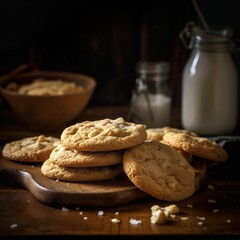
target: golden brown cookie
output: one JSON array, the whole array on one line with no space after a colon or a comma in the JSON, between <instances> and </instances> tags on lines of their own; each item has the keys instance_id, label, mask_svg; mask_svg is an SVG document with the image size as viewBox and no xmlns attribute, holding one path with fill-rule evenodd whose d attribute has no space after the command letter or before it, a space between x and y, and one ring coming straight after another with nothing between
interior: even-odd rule
<instances>
[{"instance_id":1,"label":"golden brown cookie","mask_svg":"<svg viewBox=\"0 0 240 240\"><path fill-rule=\"evenodd\" d=\"M191 165L186 161L178 151L173 148L158 141L153 140L148 142L147 141L135 147L125 150L123 158L123 165L124 171L128 177L138 188L147 193L160 200L173 201L179 201L192 196L195 191L195 172Z\"/></svg>"},{"instance_id":2,"label":"golden brown cookie","mask_svg":"<svg viewBox=\"0 0 240 240\"><path fill-rule=\"evenodd\" d=\"M137 145L141 143L145 140L147 136L146 131L144 125L127 122L122 118L112 119L107 118L102 120L92 121L86 121L73 125L69 127L64 130L61 136L62 143L67 147L83 151L106 151L119 150L131 147Z\"/></svg>"},{"instance_id":3,"label":"golden brown cookie","mask_svg":"<svg viewBox=\"0 0 240 240\"><path fill-rule=\"evenodd\" d=\"M181 150L179 150L175 148L189 163L192 161L192 154L189 153ZM163 140L160 141L160 142L167 145L171 146L173 149L174 147L168 144L168 143Z\"/></svg>"},{"instance_id":4,"label":"golden brown cookie","mask_svg":"<svg viewBox=\"0 0 240 240\"><path fill-rule=\"evenodd\" d=\"M60 139L51 136L47 137L43 135L38 136L30 137L29 137L14 141L11 142L6 144L5 145L2 152L3 157L7 159L22 162L42 162L49 158L49 156L53 149L60 143Z\"/></svg>"},{"instance_id":5,"label":"golden brown cookie","mask_svg":"<svg viewBox=\"0 0 240 240\"><path fill-rule=\"evenodd\" d=\"M147 135L147 139L150 140L159 140L159 141L163 140L163 136L167 133L169 132L180 133L184 133L188 134L192 136L198 136L197 134L188 130L175 128L171 127L164 127L162 128L150 128L146 129Z\"/></svg>"},{"instance_id":6,"label":"golden brown cookie","mask_svg":"<svg viewBox=\"0 0 240 240\"><path fill-rule=\"evenodd\" d=\"M163 139L164 133L164 128L148 128L146 129L147 135L147 140L156 140L161 141Z\"/></svg>"},{"instance_id":7,"label":"golden brown cookie","mask_svg":"<svg viewBox=\"0 0 240 240\"><path fill-rule=\"evenodd\" d=\"M95 152L85 152L73 149L69 149L64 146L60 143L51 153L49 158L54 161L54 162L60 166L67 167L99 167L113 165L117 164L122 163L122 159L123 151L119 150L120 151Z\"/></svg>"},{"instance_id":8,"label":"golden brown cookie","mask_svg":"<svg viewBox=\"0 0 240 240\"><path fill-rule=\"evenodd\" d=\"M119 176L123 174L124 172L121 164L103 167L87 167L79 168L62 167L56 164L55 164L53 160L47 159L43 164L41 168L41 170L42 174L49 178L62 181L75 182L96 181L108 180Z\"/></svg>"},{"instance_id":9,"label":"golden brown cookie","mask_svg":"<svg viewBox=\"0 0 240 240\"><path fill-rule=\"evenodd\" d=\"M209 160L218 161L226 161L228 157L228 155L226 151L220 146L216 143L209 140L207 138L201 137L190 136L190 135L183 133L168 133L164 135L164 141L171 146L179 150L187 152L193 155L195 155Z\"/></svg>"},{"instance_id":10,"label":"golden brown cookie","mask_svg":"<svg viewBox=\"0 0 240 240\"><path fill-rule=\"evenodd\" d=\"M184 151L178 150L181 155L190 163L191 163L192 159L192 154L189 153Z\"/></svg>"}]
</instances>

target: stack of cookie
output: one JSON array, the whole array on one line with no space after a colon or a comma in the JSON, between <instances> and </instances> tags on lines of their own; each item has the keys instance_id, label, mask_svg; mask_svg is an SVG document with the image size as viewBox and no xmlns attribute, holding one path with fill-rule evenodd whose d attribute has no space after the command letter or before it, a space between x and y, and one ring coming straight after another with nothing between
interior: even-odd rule
<instances>
[{"instance_id":1,"label":"stack of cookie","mask_svg":"<svg viewBox=\"0 0 240 240\"><path fill-rule=\"evenodd\" d=\"M198 169L196 171L194 162L191 158L195 156L204 161L207 160L212 161L223 162L227 160L228 156L226 151L220 146L204 137L200 137L196 134L187 130L167 127L163 128L146 129L147 135L147 140L143 143L129 149L125 150L123 158L123 165L125 173L129 178L138 188L156 198L160 200L170 201L170 202L183 200L190 197L197 191L198 183L197 175Z\"/></svg>"},{"instance_id":2,"label":"stack of cookie","mask_svg":"<svg viewBox=\"0 0 240 240\"><path fill-rule=\"evenodd\" d=\"M146 140L147 135L144 125L127 122L122 118L118 118L114 120L110 119L106 119L95 121L86 121L70 126L63 131L61 135L61 143L52 152L48 160L43 163L41 170L44 175L52 179L73 182L108 180L123 174L122 156L125 149L138 145Z\"/></svg>"}]
</instances>

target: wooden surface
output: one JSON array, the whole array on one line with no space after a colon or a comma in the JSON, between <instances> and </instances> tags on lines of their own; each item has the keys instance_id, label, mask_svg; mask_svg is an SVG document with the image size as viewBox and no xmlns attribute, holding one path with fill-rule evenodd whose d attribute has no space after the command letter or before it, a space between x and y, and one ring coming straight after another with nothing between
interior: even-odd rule
<instances>
[{"instance_id":1,"label":"wooden surface","mask_svg":"<svg viewBox=\"0 0 240 240\"><path fill-rule=\"evenodd\" d=\"M107 201L108 207L125 205L131 203L145 199L150 198L150 196L136 187L127 177L125 174L119 177L105 181L81 182L78 183L74 182L68 182L52 180L44 176L41 172L41 163L36 164L32 163L24 163L16 162L5 159L0 154L0 175L1 177L0 182L7 185L11 183L27 189L34 197L44 204L56 207L74 207L78 206L85 207L105 207ZM205 161L197 160L193 161L196 170L195 184L198 191L205 184L206 176L206 166ZM195 162L199 161L199 163Z\"/></svg>"},{"instance_id":2,"label":"wooden surface","mask_svg":"<svg viewBox=\"0 0 240 240\"><path fill-rule=\"evenodd\" d=\"M107 181L74 183L69 182L57 181L48 178L43 175L40 170L41 164L29 164L19 163L7 160L2 157L0 159L0 176L2 176L0 183L9 184L9 182L25 188L37 199L42 203L56 207L66 206L67 207L74 207L78 206L85 207L104 207L107 201L108 206L117 206L126 204L143 199L149 198L149 195L141 191L134 185L130 181L125 175Z\"/></svg>"},{"instance_id":3,"label":"wooden surface","mask_svg":"<svg viewBox=\"0 0 240 240\"><path fill-rule=\"evenodd\" d=\"M9 179L0 185L0 239L14 239L14 237L22 237L22 239L43 239L51 237L55 239L60 239L77 238L75 239L97 238L106 239L131 237L132 238L144 238L147 236L158 239L240 239L240 179L237 166L240 160L233 163L220 165L208 169L207 185L190 198L176 203L180 210L175 221L168 222L163 225L155 225L150 222L151 212L151 206L155 205L166 206L170 204L153 198L148 198L118 206L109 207L108 201L101 207L83 207L79 206L69 207L69 211L64 211L63 206L49 206L40 202L30 191L21 187ZM6 120L4 127L5 131L0 131L2 143L10 138L13 139L33 134L17 125L10 119L8 125ZM111 108L94 108L87 109L87 114L81 117L92 119L107 116L117 116L126 114L126 108L117 107ZM134 225L129 222L132 218L141 221L138 225ZM114 218L120 219L120 223L114 223L110 221ZM103 216L97 215L100 210L104 212ZM213 185L215 189L208 189L209 184ZM1 182L4 176L0 174ZM7 127L12 130L9 133Z\"/></svg>"},{"instance_id":4,"label":"wooden surface","mask_svg":"<svg viewBox=\"0 0 240 240\"><path fill-rule=\"evenodd\" d=\"M185 239L193 239L193 235L204 238L208 235L225 239L231 239L240 235L239 220L240 213L239 206L240 196L239 189L232 189L228 190L227 187L222 187L213 191L206 189L197 193L189 199L176 203L180 210L179 217L186 217L189 219L171 222L163 225L154 225L150 223L150 219L151 213L150 208L154 205L166 206L168 203L151 199L122 206L108 208L106 203L106 207L98 208L89 208L71 209L67 213L60 208L48 207L37 200L26 190L19 188L1 186L0 191L0 209L1 213L0 230L0 238L7 236L24 236L25 239L30 236L38 236L40 238L46 236L79 236L79 238L94 235L110 237L123 236L128 235L136 238L142 235L148 235L157 236L161 239L168 238L181 237ZM129 223L130 219L142 220L140 225L133 225ZM120 224L112 223L111 218L118 218L121 222ZM104 216L97 216L100 210L104 211ZM208 203L209 199L213 199L217 203ZM219 209L219 212L213 213L214 209ZM200 217L204 217L206 219L201 222ZM202 226L198 223L202 222Z\"/></svg>"}]
</instances>

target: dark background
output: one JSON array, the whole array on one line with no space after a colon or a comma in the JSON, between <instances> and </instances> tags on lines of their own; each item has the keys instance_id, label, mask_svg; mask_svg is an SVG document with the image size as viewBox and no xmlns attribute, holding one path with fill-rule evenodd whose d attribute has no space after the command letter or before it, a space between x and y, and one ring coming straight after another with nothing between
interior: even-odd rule
<instances>
[{"instance_id":1,"label":"dark background","mask_svg":"<svg viewBox=\"0 0 240 240\"><path fill-rule=\"evenodd\" d=\"M7 74L21 64L27 63L36 68L43 70L56 70L77 72L93 76L97 81L97 88L90 104L129 104L132 89L135 82L135 65L138 60L168 61L171 65L171 70L169 82L172 92L173 108L180 108L181 90L181 76L183 68L189 55L190 51L185 49L179 38L179 34L187 22L192 21L201 26L191 0L182 0L178 1L170 0L147 1L141 0L136 2L129 1L55 0L1 0L0 5L0 75ZM210 27L216 28L231 27L234 32L234 39L240 39L240 1L236 0L197 0ZM238 51L234 57L239 71L240 67Z\"/></svg>"},{"instance_id":2,"label":"dark background","mask_svg":"<svg viewBox=\"0 0 240 240\"><path fill-rule=\"evenodd\" d=\"M195 13L190 0L176 1L137 1L127 1L57 0L2 0L1 4L0 25L1 33L0 44L0 74L6 74L23 63L32 63L42 70L57 70L70 71L88 74L96 78L98 88L94 95L94 103L101 104L128 104L131 94L131 90L135 81L135 65L138 60L145 60L168 61L172 63L176 61L182 61L182 57L178 60L178 47L184 49L178 38L179 32L183 29L186 22L195 18ZM179 66L177 62L172 68L175 72Z\"/></svg>"}]
</instances>

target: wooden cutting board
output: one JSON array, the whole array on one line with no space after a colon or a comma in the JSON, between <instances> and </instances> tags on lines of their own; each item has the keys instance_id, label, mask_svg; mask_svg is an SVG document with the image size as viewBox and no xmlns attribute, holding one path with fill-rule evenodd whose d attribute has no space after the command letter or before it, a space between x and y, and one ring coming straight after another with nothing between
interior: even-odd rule
<instances>
[{"instance_id":1,"label":"wooden cutting board","mask_svg":"<svg viewBox=\"0 0 240 240\"><path fill-rule=\"evenodd\" d=\"M79 207L110 207L123 205L149 198L150 196L136 187L125 175L118 177L113 180L95 182L77 183L63 182L50 179L44 176L40 171L41 164L25 163L21 163L7 160L0 156L0 182L7 185L16 185L21 186L27 189L41 202L47 205L58 207L70 207L74 208ZM193 163L196 170L195 186L198 191L204 184L206 179L206 162L203 160L197 160Z\"/></svg>"},{"instance_id":2,"label":"wooden cutting board","mask_svg":"<svg viewBox=\"0 0 240 240\"><path fill-rule=\"evenodd\" d=\"M72 183L52 180L44 176L40 171L41 164L29 164L16 162L7 160L2 157L0 159L0 182L7 185L16 185L21 186L27 189L41 202L48 205L59 207L83 207L81 206L90 207L107 207L123 205L151 197L139 189L124 175L113 180L95 182L77 183Z\"/></svg>"}]
</instances>

